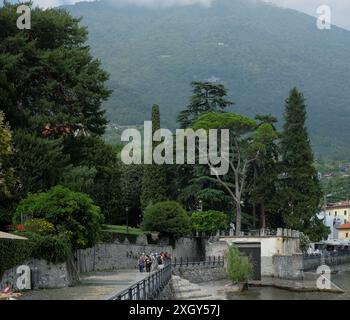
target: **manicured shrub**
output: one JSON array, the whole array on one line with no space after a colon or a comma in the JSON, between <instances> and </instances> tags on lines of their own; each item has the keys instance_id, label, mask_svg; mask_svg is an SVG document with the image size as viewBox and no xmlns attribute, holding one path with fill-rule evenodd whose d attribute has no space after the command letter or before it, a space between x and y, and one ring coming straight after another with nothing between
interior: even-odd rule
<instances>
[{"instance_id":1,"label":"manicured shrub","mask_svg":"<svg viewBox=\"0 0 350 320\"><path fill-rule=\"evenodd\" d=\"M27 259L31 257L32 251L32 243L28 240L17 240L1 239L0 242L0 280L4 271L13 267L21 263Z\"/></svg>"},{"instance_id":2,"label":"manicured shrub","mask_svg":"<svg viewBox=\"0 0 350 320\"><path fill-rule=\"evenodd\" d=\"M174 237L179 237L187 235L191 232L191 222L190 218L188 214L182 206L178 203L174 201L166 201L164 202L160 202L153 205L147 207L144 214L144 218L142 226L143 230L150 231L156 231L163 235Z\"/></svg>"},{"instance_id":3,"label":"manicured shrub","mask_svg":"<svg viewBox=\"0 0 350 320\"><path fill-rule=\"evenodd\" d=\"M192 213L191 220L192 224L192 228L194 231L203 232L211 234L217 231L218 230L224 230L228 228L228 219L226 214L222 212L216 211L211 211L196 212Z\"/></svg>"}]
</instances>

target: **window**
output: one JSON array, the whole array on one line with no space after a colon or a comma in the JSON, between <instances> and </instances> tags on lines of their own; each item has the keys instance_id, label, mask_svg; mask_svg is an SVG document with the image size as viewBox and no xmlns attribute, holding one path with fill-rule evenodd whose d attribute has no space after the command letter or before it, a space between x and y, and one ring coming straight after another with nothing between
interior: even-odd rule
<instances>
[{"instance_id":1,"label":"window","mask_svg":"<svg viewBox=\"0 0 350 320\"><path fill-rule=\"evenodd\" d=\"M348 223L347 222L346 218L345 220L344 218L344 224Z\"/></svg>"},{"instance_id":2,"label":"window","mask_svg":"<svg viewBox=\"0 0 350 320\"><path fill-rule=\"evenodd\" d=\"M331 214L331 212L329 212L329 217Z\"/></svg>"},{"instance_id":3,"label":"window","mask_svg":"<svg viewBox=\"0 0 350 320\"><path fill-rule=\"evenodd\" d=\"M348 238L348 233L346 233L346 238Z\"/></svg>"},{"instance_id":4,"label":"window","mask_svg":"<svg viewBox=\"0 0 350 320\"><path fill-rule=\"evenodd\" d=\"M347 210L345 210L344 213L344 215L347 215Z\"/></svg>"},{"instance_id":5,"label":"window","mask_svg":"<svg viewBox=\"0 0 350 320\"><path fill-rule=\"evenodd\" d=\"M337 211L335 211L335 216L337 216Z\"/></svg>"}]
</instances>

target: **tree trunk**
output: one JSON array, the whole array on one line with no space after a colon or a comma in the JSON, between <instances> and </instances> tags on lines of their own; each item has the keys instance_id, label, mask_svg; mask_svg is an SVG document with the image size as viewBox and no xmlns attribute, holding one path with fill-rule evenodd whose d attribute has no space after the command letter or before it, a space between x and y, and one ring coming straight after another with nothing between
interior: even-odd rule
<instances>
[{"instance_id":1,"label":"tree trunk","mask_svg":"<svg viewBox=\"0 0 350 320\"><path fill-rule=\"evenodd\" d=\"M237 210L236 215L236 236L240 236L241 234L241 205L239 201L237 201L236 204L236 212Z\"/></svg>"},{"instance_id":2,"label":"tree trunk","mask_svg":"<svg viewBox=\"0 0 350 320\"><path fill-rule=\"evenodd\" d=\"M254 201L253 203L253 227L255 230L256 226L256 205Z\"/></svg>"},{"instance_id":3,"label":"tree trunk","mask_svg":"<svg viewBox=\"0 0 350 320\"><path fill-rule=\"evenodd\" d=\"M264 203L261 203L261 217L262 225L262 229L266 229L266 219L265 210Z\"/></svg>"}]
</instances>

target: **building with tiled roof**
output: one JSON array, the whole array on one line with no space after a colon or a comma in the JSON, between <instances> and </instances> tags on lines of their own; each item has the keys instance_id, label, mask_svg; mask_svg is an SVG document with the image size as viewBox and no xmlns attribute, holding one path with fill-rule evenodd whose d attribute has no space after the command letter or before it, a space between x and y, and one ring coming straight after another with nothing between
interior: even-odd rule
<instances>
[{"instance_id":1,"label":"building with tiled roof","mask_svg":"<svg viewBox=\"0 0 350 320\"><path fill-rule=\"evenodd\" d=\"M333 219L336 225L337 224L345 224L349 222L350 222L349 216L350 214L350 202L349 200L345 200L330 205L326 207L326 215Z\"/></svg>"},{"instance_id":2,"label":"building with tiled roof","mask_svg":"<svg viewBox=\"0 0 350 320\"><path fill-rule=\"evenodd\" d=\"M350 238L350 223L344 223L346 224L342 224L338 226L337 225L338 233L338 239L341 240L349 240Z\"/></svg>"}]
</instances>

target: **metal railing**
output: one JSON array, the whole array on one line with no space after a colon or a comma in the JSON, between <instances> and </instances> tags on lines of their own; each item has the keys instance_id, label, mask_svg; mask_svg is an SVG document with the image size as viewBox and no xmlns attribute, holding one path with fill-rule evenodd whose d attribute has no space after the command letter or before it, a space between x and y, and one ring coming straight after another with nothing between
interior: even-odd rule
<instances>
[{"instance_id":1,"label":"metal railing","mask_svg":"<svg viewBox=\"0 0 350 320\"><path fill-rule=\"evenodd\" d=\"M115 295L109 298L109 300L152 300L157 298L171 279L172 273L172 268L183 267L200 266L207 267L224 266L224 257L222 256L212 257L208 257L203 259L199 258L192 258L188 257L184 258L175 258L170 262L165 263L163 268L151 274L144 279L132 285L126 289Z\"/></svg>"},{"instance_id":2,"label":"metal railing","mask_svg":"<svg viewBox=\"0 0 350 320\"><path fill-rule=\"evenodd\" d=\"M350 256L350 250L340 250L338 251L325 251L317 253L313 253L309 254L305 253L303 255L304 259L312 259L324 257L326 258L331 257L339 257Z\"/></svg>"},{"instance_id":3,"label":"metal railing","mask_svg":"<svg viewBox=\"0 0 350 320\"><path fill-rule=\"evenodd\" d=\"M220 231L217 234L217 236L233 236L238 237L236 236L245 237L252 237L271 236L277 236L277 229L257 229L253 230L242 230L239 236L236 232L228 230Z\"/></svg>"},{"instance_id":4,"label":"metal railing","mask_svg":"<svg viewBox=\"0 0 350 320\"><path fill-rule=\"evenodd\" d=\"M172 273L172 269L171 264L167 264L165 267L151 274L146 278L136 283L112 297L108 300L149 300L156 299L165 287L169 282L171 278Z\"/></svg>"},{"instance_id":5,"label":"metal railing","mask_svg":"<svg viewBox=\"0 0 350 320\"><path fill-rule=\"evenodd\" d=\"M304 265L304 271L313 270L317 268L318 266L322 265L335 266L343 264L348 263L350 262L350 251L344 250L346 251L328 252L328 251L320 253L309 254L305 254L303 255Z\"/></svg>"},{"instance_id":6,"label":"metal railing","mask_svg":"<svg viewBox=\"0 0 350 320\"><path fill-rule=\"evenodd\" d=\"M224 266L224 257L222 256L210 256L203 259L204 258L194 258L188 257L184 258L182 257L178 258L174 257L172 261L172 266L175 267L185 267L198 266L209 267L220 266Z\"/></svg>"}]
</instances>

